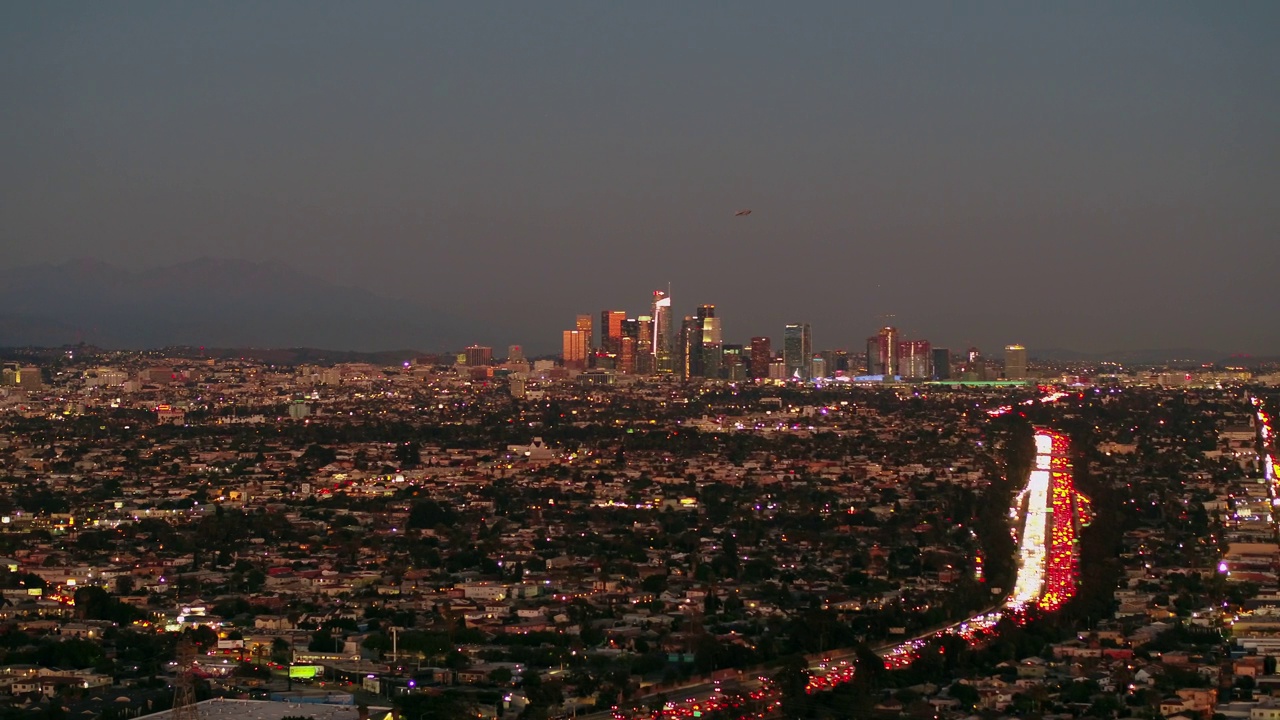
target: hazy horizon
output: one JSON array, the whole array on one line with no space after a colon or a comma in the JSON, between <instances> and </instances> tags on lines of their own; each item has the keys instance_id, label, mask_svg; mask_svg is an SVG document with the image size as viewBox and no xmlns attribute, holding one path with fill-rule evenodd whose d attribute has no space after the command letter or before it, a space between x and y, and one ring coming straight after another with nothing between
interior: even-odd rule
<instances>
[{"instance_id":1,"label":"hazy horizon","mask_svg":"<svg viewBox=\"0 0 1280 720\"><path fill-rule=\"evenodd\" d=\"M810 322L816 347L856 348L887 316L908 335L947 345L1058 347L1086 352L1200 347L1230 353L1280 354L1269 282L1280 263L1280 216L1273 207L1280 176L1280 5L1265 3L894 4L873 7L817 0L794 7L749 1L725 10L707 3L608 5L579 2L459 4L298 2L197 4L69 2L0 6L0 197L1 269L95 257L127 269L161 268L203 257L279 262L324 281L358 288L477 327L473 342L553 350L577 313L645 312L651 290L672 284L677 317L706 302L718 305L727 342L780 333L786 322Z\"/></svg>"}]
</instances>

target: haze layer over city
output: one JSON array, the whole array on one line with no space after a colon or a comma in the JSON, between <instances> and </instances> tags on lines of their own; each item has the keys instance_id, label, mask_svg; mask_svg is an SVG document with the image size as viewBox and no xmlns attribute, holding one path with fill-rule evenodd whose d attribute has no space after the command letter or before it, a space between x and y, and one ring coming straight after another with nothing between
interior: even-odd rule
<instances>
[{"instance_id":1,"label":"haze layer over city","mask_svg":"<svg viewBox=\"0 0 1280 720\"><path fill-rule=\"evenodd\" d=\"M0 634L0 719L494 720L1069 719L1270 720L1280 717L1280 498L1275 431L1280 395L1275 189L1280 186L1280 7L1274 3L812 3L43 3L0 6Z\"/></svg>"},{"instance_id":2,"label":"haze layer over city","mask_svg":"<svg viewBox=\"0 0 1280 720\"><path fill-rule=\"evenodd\" d=\"M1226 355L1280 353L1280 339L1259 298L1280 258L1273 198L1277 185L1280 54L1275 3L1077 3L1070 5L893 3L880 7L816 0L799 9L754 2L735 6L565 3L343 4L116 5L82 2L21 4L0 8L0 87L8 101L0 120L0 225L4 279L2 345L18 345L53 336L117 347L209 344L440 351L470 344L522 344L531 354L558 353L564 318L612 307L640 314L652 289L671 287L679 318L705 303L720 307L728 343L779 333L785 323L809 322L821 347L852 349L882 323L948 347L1023 345L1084 353L1188 348ZM307 296L325 320L281 310L309 286L344 298L342 305ZM130 313L142 328L119 327Z\"/></svg>"}]
</instances>

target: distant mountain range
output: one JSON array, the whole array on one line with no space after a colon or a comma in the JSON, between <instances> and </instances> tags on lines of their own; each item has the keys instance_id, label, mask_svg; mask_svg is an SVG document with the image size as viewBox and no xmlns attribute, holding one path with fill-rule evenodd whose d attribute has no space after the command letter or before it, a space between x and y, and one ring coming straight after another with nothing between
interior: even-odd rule
<instances>
[{"instance_id":1,"label":"distant mountain range","mask_svg":"<svg viewBox=\"0 0 1280 720\"><path fill-rule=\"evenodd\" d=\"M163 267L134 271L93 259L0 270L0 348L53 347L83 343L109 349L161 349L207 357L248 357L284 364L345 361L398 362L429 352L455 351L476 340L476 326L464 318L311 277L281 263L205 258ZM1253 365L1277 358L1233 358L1219 350L1189 348L1116 351L1102 353L1033 347L1028 350L1033 359L1063 362L1113 361L1129 364L1232 362Z\"/></svg>"},{"instance_id":2,"label":"distant mountain range","mask_svg":"<svg viewBox=\"0 0 1280 720\"><path fill-rule=\"evenodd\" d=\"M457 348L465 344L464 321L355 288L328 283L281 264L218 259L202 259L135 272L93 259L0 270L0 346L57 346L82 342L107 348L155 348L178 345L221 347L339 347L357 350L379 350L391 347Z\"/></svg>"}]
</instances>

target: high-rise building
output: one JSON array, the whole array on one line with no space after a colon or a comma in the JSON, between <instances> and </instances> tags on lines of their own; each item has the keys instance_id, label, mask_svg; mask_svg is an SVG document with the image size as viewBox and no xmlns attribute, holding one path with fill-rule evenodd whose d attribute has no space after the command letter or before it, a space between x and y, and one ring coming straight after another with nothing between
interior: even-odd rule
<instances>
[{"instance_id":1,"label":"high-rise building","mask_svg":"<svg viewBox=\"0 0 1280 720\"><path fill-rule=\"evenodd\" d=\"M691 350L696 337L700 336L696 318L689 316L685 316L674 339L674 344L671 360L672 372L677 378L684 379L691 377L692 366L691 359Z\"/></svg>"},{"instance_id":2,"label":"high-rise building","mask_svg":"<svg viewBox=\"0 0 1280 720\"><path fill-rule=\"evenodd\" d=\"M929 378L933 375L930 366L932 359L930 342L923 340L907 340L898 342L898 367L897 374L905 378Z\"/></svg>"},{"instance_id":3,"label":"high-rise building","mask_svg":"<svg viewBox=\"0 0 1280 720\"><path fill-rule=\"evenodd\" d=\"M882 354L880 348L881 339L878 335L867 338L866 343L866 373L871 376L880 375L884 375L885 371Z\"/></svg>"},{"instance_id":4,"label":"high-rise building","mask_svg":"<svg viewBox=\"0 0 1280 720\"><path fill-rule=\"evenodd\" d=\"M635 321L636 330L634 337L636 341L635 351L636 355L635 370L636 374L648 375L656 372L655 357L653 350L654 325L651 316L641 315Z\"/></svg>"},{"instance_id":5,"label":"high-rise building","mask_svg":"<svg viewBox=\"0 0 1280 720\"><path fill-rule=\"evenodd\" d=\"M1023 345L1013 344L1005 347L1004 374L1006 379L1011 380L1023 380L1027 379L1027 350Z\"/></svg>"},{"instance_id":6,"label":"high-rise building","mask_svg":"<svg viewBox=\"0 0 1280 720\"><path fill-rule=\"evenodd\" d=\"M636 341L633 337L624 335L620 340L620 346L618 354L618 367L621 372L628 374L632 374L636 372Z\"/></svg>"},{"instance_id":7,"label":"high-rise building","mask_svg":"<svg viewBox=\"0 0 1280 720\"><path fill-rule=\"evenodd\" d=\"M601 348L608 353L619 353L621 346L621 339L624 335L624 324L626 320L626 311L614 310L606 310L601 312L600 330Z\"/></svg>"},{"instance_id":8,"label":"high-rise building","mask_svg":"<svg viewBox=\"0 0 1280 720\"><path fill-rule=\"evenodd\" d=\"M672 360L672 355L674 343L671 309L672 302L669 292L655 290L653 294L652 314L654 370L659 373L669 373L673 371Z\"/></svg>"},{"instance_id":9,"label":"high-rise building","mask_svg":"<svg viewBox=\"0 0 1280 720\"><path fill-rule=\"evenodd\" d=\"M593 339L592 320L590 315L586 314L579 314L576 319L575 328L579 333L582 333L588 352L594 349Z\"/></svg>"},{"instance_id":10,"label":"high-rise building","mask_svg":"<svg viewBox=\"0 0 1280 720\"><path fill-rule=\"evenodd\" d=\"M827 362L823 354L819 353L812 356L810 360L810 377L816 379L828 377Z\"/></svg>"},{"instance_id":11,"label":"high-rise building","mask_svg":"<svg viewBox=\"0 0 1280 720\"><path fill-rule=\"evenodd\" d=\"M951 362L949 349L945 348L932 348L931 352L932 356L932 362L933 378L936 380L946 380L951 378Z\"/></svg>"},{"instance_id":12,"label":"high-rise building","mask_svg":"<svg viewBox=\"0 0 1280 720\"><path fill-rule=\"evenodd\" d=\"M721 377L734 382L742 382L748 378L748 369L745 348L739 344L722 344Z\"/></svg>"},{"instance_id":13,"label":"high-rise building","mask_svg":"<svg viewBox=\"0 0 1280 720\"><path fill-rule=\"evenodd\" d=\"M483 346L474 345L465 348L465 364L470 367L485 366L490 365L492 361L492 348Z\"/></svg>"},{"instance_id":14,"label":"high-rise building","mask_svg":"<svg viewBox=\"0 0 1280 720\"><path fill-rule=\"evenodd\" d=\"M566 368L580 370L585 369L588 354L587 339L590 335L576 330L564 330L563 335L563 346L562 355L563 363Z\"/></svg>"},{"instance_id":15,"label":"high-rise building","mask_svg":"<svg viewBox=\"0 0 1280 720\"><path fill-rule=\"evenodd\" d=\"M878 331L878 337L879 365L882 369L882 374L889 376L895 375L898 368L898 341L899 337L898 330L891 326L885 326Z\"/></svg>"},{"instance_id":16,"label":"high-rise building","mask_svg":"<svg viewBox=\"0 0 1280 720\"><path fill-rule=\"evenodd\" d=\"M765 336L759 336L751 338L750 364L750 373L752 378L769 378L769 364L772 360L771 338Z\"/></svg>"},{"instance_id":17,"label":"high-rise building","mask_svg":"<svg viewBox=\"0 0 1280 720\"><path fill-rule=\"evenodd\" d=\"M822 352L827 374L829 376L835 376L838 374L846 374L850 371L849 362L849 355L847 351L841 350L828 350Z\"/></svg>"},{"instance_id":18,"label":"high-rise building","mask_svg":"<svg viewBox=\"0 0 1280 720\"><path fill-rule=\"evenodd\" d=\"M520 345L510 345L508 348L507 361L512 363L517 362L522 362L524 359L522 348Z\"/></svg>"},{"instance_id":19,"label":"high-rise building","mask_svg":"<svg viewBox=\"0 0 1280 720\"><path fill-rule=\"evenodd\" d=\"M715 318L715 305L700 305L693 319L694 323L692 327L685 327L686 337L682 340L684 353L687 360L685 367L685 377L705 377L705 373L703 352L704 338L704 329L708 321ZM686 326L690 319L686 317Z\"/></svg>"},{"instance_id":20,"label":"high-rise building","mask_svg":"<svg viewBox=\"0 0 1280 720\"><path fill-rule=\"evenodd\" d=\"M689 337L689 375L696 377L719 377L723 341L720 320L716 315L715 305L700 305L695 316L696 331Z\"/></svg>"},{"instance_id":21,"label":"high-rise building","mask_svg":"<svg viewBox=\"0 0 1280 720\"><path fill-rule=\"evenodd\" d=\"M810 361L812 355L810 326L806 323L787 324L784 329L783 350L783 357L788 379L798 379L804 381L812 380Z\"/></svg>"}]
</instances>

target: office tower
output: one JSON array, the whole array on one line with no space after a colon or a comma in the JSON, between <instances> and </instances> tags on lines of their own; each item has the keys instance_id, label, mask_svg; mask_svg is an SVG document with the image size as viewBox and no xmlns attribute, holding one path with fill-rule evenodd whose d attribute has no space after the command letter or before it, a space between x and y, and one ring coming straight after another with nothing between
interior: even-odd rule
<instances>
[{"instance_id":1,"label":"office tower","mask_svg":"<svg viewBox=\"0 0 1280 720\"><path fill-rule=\"evenodd\" d=\"M785 366L788 379L798 379L802 381L807 381L811 379L810 359L812 355L810 328L808 323L787 324L784 329L783 352Z\"/></svg>"},{"instance_id":2,"label":"office tower","mask_svg":"<svg viewBox=\"0 0 1280 720\"><path fill-rule=\"evenodd\" d=\"M700 352L700 345L701 331L697 318L690 316L685 316L676 339L672 362L672 371L678 378L685 379L692 377L692 373L695 368L694 359ZM700 358L698 358L697 369L701 367Z\"/></svg>"},{"instance_id":3,"label":"office tower","mask_svg":"<svg viewBox=\"0 0 1280 720\"><path fill-rule=\"evenodd\" d=\"M929 378L932 374L930 366L931 360L931 347L929 342L924 340L906 340L898 342L898 369L897 374L905 378Z\"/></svg>"},{"instance_id":4,"label":"office tower","mask_svg":"<svg viewBox=\"0 0 1280 720\"><path fill-rule=\"evenodd\" d=\"M722 351L722 338L720 326L720 319L716 317L715 305L700 305L696 312L695 321L695 331L689 336L688 356L689 360L688 375L692 377L718 377L719 363L719 356Z\"/></svg>"},{"instance_id":5,"label":"office tower","mask_svg":"<svg viewBox=\"0 0 1280 720\"><path fill-rule=\"evenodd\" d=\"M828 376L835 376L838 374L848 374L850 369L849 363L850 361L848 352L843 350L828 350L821 353L825 363Z\"/></svg>"},{"instance_id":6,"label":"office tower","mask_svg":"<svg viewBox=\"0 0 1280 720\"><path fill-rule=\"evenodd\" d=\"M636 341L635 351L636 355L636 374L647 375L656 373L655 359L653 348L653 327L652 316L642 315L635 320L636 330L634 337Z\"/></svg>"},{"instance_id":7,"label":"office tower","mask_svg":"<svg viewBox=\"0 0 1280 720\"><path fill-rule=\"evenodd\" d=\"M899 337L897 328L886 326L878 331L879 364L884 375L889 376L895 375L898 368L898 343Z\"/></svg>"},{"instance_id":8,"label":"office tower","mask_svg":"<svg viewBox=\"0 0 1280 720\"><path fill-rule=\"evenodd\" d=\"M622 337L629 337L634 340L639 341L641 337L640 330L640 323L639 319L633 318L624 318L621 324L621 331Z\"/></svg>"},{"instance_id":9,"label":"office tower","mask_svg":"<svg viewBox=\"0 0 1280 720\"><path fill-rule=\"evenodd\" d=\"M950 379L951 375L951 365L949 348L933 348L931 352L932 356L932 362L933 378L937 380L943 380Z\"/></svg>"},{"instance_id":10,"label":"office tower","mask_svg":"<svg viewBox=\"0 0 1280 720\"><path fill-rule=\"evenodd\" d=\"M672 353L674 343L671 310L671 298L669 293L656 289L653 294L653 308L652 313L654 370L659 373L672 373Z\"/></svg>"},{"instance_id":11,"label":"office tower","mask_svg":"<svg viewBox=\"0 0 1280 720\"><path fill-rule=\"evenodd\" d=\"M578 332L582 333L586 347L589 352L594 349L593 340L592 320L590 315L584 314L579 314L576 319L575 328Z\"/></svg>"},{"instance_id":12,"label":"office tower","mask_svg":"<svg viewBox=\"0 0 1280 720\"><path fill-rule=\"evenodd\" d=\"M589 334L576 329L563 331L563 346L562 355L563 363L566 368L580 370L585 369L588 354L587 341Z\"/></svg>"},{"instance_id":13,"label":"office tower","mask_svg":"<svg viewBox=\"0 0 1280 720\"><path fill-rule=\"evenodd\" d=\"M866 374L872 376L885 374L882 355L880 348L881 339L878 335L867 338L866 343Z\"/></svg>"},{"instance_id":14,"label":"office tower","mask_svg":"<svg viewBox=\"0 0 1280 720\"><path fill-rule=\"evenodd\" d=\"M790 377L787 373L787 369L785 361L781 360L770 361L768 378L772 380L786 380Z\"/></svg>"},{"instance_id":15,"label":"office tower","mask_svg":"<svg viewBox=\"0 0 1280 720\"><path fill-rule=\"evenodd\" d=\"M522 362L524 359L522 348L520 345L510 345L508 349L507 360L509 362Z\"/></svg>"},{"instance_id":16,"label":"office tower","mask_svg":"<svg viewBox=\"0 0 1280 720\"><path fill-rule=\"evenodd\" d=\"M1012 344L1005 347L1004 375L1007 380L1023 380L1027 379L1027 351L1025 347L1017 344Z\"/></svg>"},{"instance_id":17,"label":"office tower","mask_svg":"<svg viewBox=\"0 0 1280 720\"><path fill-rule=\"evenodd\" d=\"M617 366L621 372L628 374L632 374L636 372L636 341L633 337L624 335L619 342L618 362Z\"/></svg>"},{"instance_id":18,"label":"office tower","mask_svg":"<svg viewBox=\"0 0 1280 720\"><path fill-rule=\"evenodd\" d=\"M812 356L809 366L810 370L810 377L814 379L826 378L828 376L826 358L820 353Z\"/></svg>"},{"instance_id":19,"label":"office tower","mask_svg":"<svg viewBox=\"0 0 1280 720\"><path fill-rule=\"evenodd\" d=\"M471 367L491 365L492 360L492 348L482 346L474 345L465 348L465 364Z\"/></svg>"},{"instance_id":20,"label":"office tower","mask_svg":"<svg viewBox=\"0 0 1280 720\"><path fill-rule=\"evenodd\" d=\"M964 367L961 376L962 379L969 380L984 380L985 363L982 355L979 349L975 347L970 347L963 356Z\"/></svg>"},{"instance_id":21,"label":"office tower","mask_svg":"<svg viewBox=\"0 0 1280 720\"><path fill-rule=\"evenodd\" d=\"M723 377L724 365L724 344L718 343L704 343L701 352L701 367L702 377L717 379Z\"/></svg>"},{"instance_id":22,"label":"office tower","mask_svg":"<svg viewBox=\"0 0 1280 720\"><path fill-rule=\"evenodd\" d=\"M741 344L723 344L722 348L720 377L735 382L745 381L748 377L748 368L746 350Z\"/></svg>"},{"instance_id":23,"label":"office tower","mask_svg":"<svg viewBox=\"0 0 1280 720\"><path fill-rule=\"evenodd\" d=\"M771 338L764 336L759 336L751 338L750 364L750 373L753 378L769 378L769 364L772 360Z\"/></svg>"},{"instance_id":24,"label":"office tower","mask_svg":"<svg viewBox=\"0 0 1280 720\"><path fill-rule=\"evenodd\" d=\"M623 326L626 320L626 311L614 310L606 310L601 312L600 333L600 346L605 352L617 354L620 350L621 339L624 335Z\"/></svg>"}]
</instances>

